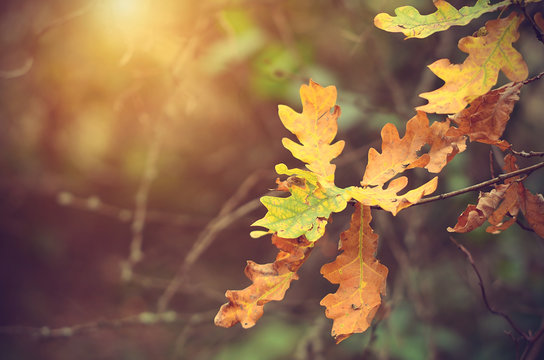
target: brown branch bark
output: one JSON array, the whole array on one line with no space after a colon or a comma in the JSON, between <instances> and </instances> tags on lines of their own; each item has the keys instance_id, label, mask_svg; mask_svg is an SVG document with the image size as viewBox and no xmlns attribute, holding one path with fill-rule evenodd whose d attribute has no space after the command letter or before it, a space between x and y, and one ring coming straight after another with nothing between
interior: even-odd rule
<instances>
[{"instance_id":1,"label":"brown branch bark","mask_svg":"<svg viewBox=\"0 0 544 360\"><path fill-rule=\"evenodd\" d=\"M486 307L492 314L503 317L509 324L515 332L528 341L528 335L522 331L514 321L507 314L502 312L495 309L490 305L482 278L480 273L475 263L471 253L462 245L457 242L454 238L450 236L450 240L466 255L478 279L483 301Z\"/></svg>"},{"instance_id":2,"label":"brown branch bark","mask_svg":"<svg viewBox=\"0 0 544 360\"><path fill-rule=\"evenodd\" d=\"M158 313L144 312L126 317L117 319L105 320L98 320L85 323L56 328L52 328L47 326L38 327L24 326L0 326L0 334L16 336L24 335L39 339L64 338L68 338L73 336L87 333L105 328L118 328L127 326L150 325L160 324L183 323L189 322L193 324L196 322L207 322L215 314L215 310L206 312L189 314L180 314L173 311Z\"/></svg>"},{"instance_id":3,"label":"brown branch bark","mask_svg":"<svg viewBox=\"0 0 544 360\"><path fill-rule=\"evenodd\" d=\"M458 190L422 199L418 202L411 206L420 205L441 200L452 197L460 195L468 192L475 191L482 189L486 187L503 181L509 178L524 174L528 175L534 171L540 168L544 167L544 162L541 162L525 168L524 168L511 172L500 175L492 179Z\"/></svg>"}]
</instances>

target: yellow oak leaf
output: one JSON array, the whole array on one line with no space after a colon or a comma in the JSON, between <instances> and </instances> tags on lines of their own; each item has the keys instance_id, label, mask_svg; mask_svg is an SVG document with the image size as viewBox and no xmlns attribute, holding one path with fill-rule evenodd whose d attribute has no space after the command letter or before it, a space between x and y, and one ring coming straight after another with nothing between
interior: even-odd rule
<instances>
[{"instance_id":1,"label":"yellow oak leaf","mask_svg":"<svg viewBox=\"0 0 544 360\"><path fill-rule=\"evenodd\" d=\"M337 91L333 85L324 88L310 79L309 85L302 85L300 89L300 95L303 107L302 113L298 113L286 105L279 105L279 116L284 126L298 138L300 145L287 138L282 139L283 144L292 154L296 158L306 163L306 167L320 177L322 185L334 182L335 165L329 162L341 153L345 144L343 140L330 145L337 133L337 119L340 114L340 109L336 104Z\"/></svg>"},{"instance_id":2,"label":"yellow oak leaf","mask_svg":"<svg viewBox=\"0 0 544 360\"><path fill-rule=\"evenodd\" d=\"M396 195L408 185L408 177L402 176L391 180L386 189L381 186L371 187L351 187L346 190L348 194L363 205L372 206L379 206L383 209L391 212L394 216L401 210L406 208L418 202L424 196L432 193L436 190L439 178L435 177L426 183L401 195Z\"/></svg>"},{"instance_id":3,"label":"yellow oak leaf","mask_svg":"<svg viewBox=\"0 0 544 360\"><path fill-rule=\"evenodd\" d=\"M381 295L385 295L387 275L388 271L387 267L379 263L376 257L378 235L374 233L370 225L372 217L370 207L357 204L351 219L350 228L341 234L341 254L331 263L323 265L320 273L333 284L339 284L338 290L333 294L326 295L319 304L326 307L326 316L334 321L331 333L338 343L355 333L364 332L369 326L381 303Z\"/></svg>"},{"instance_id":4,"label":"yellow oak leaf","mask_svg":"<svg viewBox=\"0 0 544 360\"><path fill-rule=\"evenodd\" d=\"M511 46L519 37L518 26L523 20L523 16L512 12L507 18L488 21L482 36L468 36L461 39L458 45L459 49L469 54L462 64L451 64L448 59L441 59L428 66L430 70L446 82L437 90L420 94L420 96L428 100L428 104L416 108L429 113L452 114L462 110L476 98L488 92L497 81L500 69L511 81L522 81L528 77L528 68L520 53Z\"/></svg>"}]
</instances>

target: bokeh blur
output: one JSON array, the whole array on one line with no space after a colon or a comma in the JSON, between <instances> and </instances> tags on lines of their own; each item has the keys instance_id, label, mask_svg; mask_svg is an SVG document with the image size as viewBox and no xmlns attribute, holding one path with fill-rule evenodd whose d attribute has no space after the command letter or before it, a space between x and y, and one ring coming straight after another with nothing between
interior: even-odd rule
<instances>
[{"instance_id":1,"label":"bokeh blur","mask_svg":"<svg viewBox=\"0 0 544 360\"><path fill-rule=\"evenodd\" d=\"M277 117L277 104L286 104L300 111L298 88L309 80L337 87L341 109L339 138L347 140L346 150L337 162L337 184L343 187L359 183L369 146L379 147L379 129L389 121L401 128L423 101L416 94L437 88L441 83L425 66L444 56L460 63L465 57L456 47L457 40L476 31L493 13L470 24L420 40L402 40L402 35L386 33L372 26L375 14L411 4L424 13L435 11L431 1L297 0L73 0L13 0L0 3L0 326L9 329L0 335L0 359L271 359L515 359L517 335L503 318L489 313L483 303L476 278L465 256L454 246L445 230L477 195L473 193L403 211L396 217L375 210L373 227L380 236L379 260L389 268L388 292L376 326L337 345L330 336L331 321L325 318L319 299L336 289L319 275L320 266L335 259L338 235L349 226L349 210L336 215L283 302L267 304L261 321L252 329L214 327L213 317L223 302L225 289L241 289L249 284L243 273L245 261L272 262L276 251L267 238L250 239L250 224L266 213L256 199L275 186L274 165L280 162L300 166L281 145L281 138L289 135ZM471 251L481 271L491 304L509 314L523 330L540 328L544 312L544 240L516 226L496 236L482 230L454 237ZM505 135L517 150L542 151L544 79L525 86ZM439 192L454 190L491 178L490 159L496 174L500 171L501 153L481 144L472 144L441 173ZM531 75L543 71L544 45L538 42L528 22L523 23L517 47L527 61ZM535 193L543 192L544 171L533 173L525 184ZM165 293L177 273L180 287ZM450 1L458 8L466 2ZM521 166L536 162L523 159Z\"/></svg>"}]
</instances>

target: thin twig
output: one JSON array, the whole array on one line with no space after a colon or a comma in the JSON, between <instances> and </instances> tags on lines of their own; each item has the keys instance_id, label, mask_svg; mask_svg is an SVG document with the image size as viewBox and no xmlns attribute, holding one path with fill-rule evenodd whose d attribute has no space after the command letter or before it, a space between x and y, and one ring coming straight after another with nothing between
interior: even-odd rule
<instances>
[{"instance_id":1,"label":"thin twig","mask_svg":"<svg viewBox=\"0 0 544 360\"><path fill-rule=\"evenodd\" d=\"M224 204L218 215L212 219L199 235L190 251L189 251L174 277L157 302L157 307L160 313L167 308L172 298L179 288L186 280L189 270L208 247L212 244L216 237L216 235L235 221L259 207L260 203L259 199L255 199L240 206L234 209L239 200L259 178L260 174L254 174L246 179L246 181L240 186L235 194L229 199Z\"/></svg>"},{"instance_id":2,"label":"thin twig","mask_svg":"<svg viewBox=\"0 0 544 360\"><path fill-rule=\"evenodd\" d=\"M91 332L105 328L117 328L129 326L145 325L166 324L191 321L197 315L202 321L207 320L215 313L215 309L212 314L210 311L196 314L180 314L173 311L169 311L161 313L144 312L119 319L103 320L98 320L80 324L56 328L52 328L47 326L38 327L24 326L0 326L0 334L5 335L23 335L30 336L34 338L68 338L77 335Z\"/></svg>"},{"instance_id":3,"label":"thin twig","mask_svg":"<svg viewBox=\"0 0 544 360\"><path fill-rule=\"evenodd\" d=\"M462 245L457 242L454 238L450 236L450 240L466 255L479 281L479 285L484 303L487 309L493 314L502 317L507 321L514 331L515 331L522 337L529 342L529 336L519 328L507 314L497 310L492 307L489 302L487 296L484 284L480 273L475 263L471 253Z\"/></svg>"},{"instance_id":4,"label":"thin twig","mask_svg":"<svg viewBox=\"0 0 544 360\"><path fill-rule=\"evenodd\" d=\"M130 245L130 251L128 259L122 263L122 272L121 276L123 280L128 281L131 279L133 266L142 260L143 256L142 248L143 240L143 232L146 221L148 197L151 185L157 174L157 163L161 147L163 131L162 126L157 126L154 136L149 146L145 166L140 185L135 196L135 204L133 220L131 225L132 239Z\"/></svg>"},{"instance_id":5,"label":"thin twig","mask_svg":"<svg viewBox=\"0 0 544 360\"><path fill-rule=\"evenodd\" d=\"M214 289L204 284L185 283L176 290L179 292L195 296L205 297L214 301L220 301L224 300L224 293ZM164 291L171 284L171 279L165 279L143 275L134 272L130 283L138 285L144 288L157 289Z\"/></svg>"},{"instance_id":6,"label":"thin twig","mask_svg":"<svg viewBox=\"0 0 544 360\"><path fill-rule=\"evenodd\" d=\"M501 182L509 178L514 177L521 174L526 174L528 175L532 172L540 168L544 167L544 162L541 162L525 168L524 168L511 172L502 174L492 179L461 189L447 193L442 194L431 197L421 199L420 201L411 206L420 205L441 200L452 197L460 195L468 192L475 191L479 190L493 184Z\"/></svg>"},{"instance_id":7,"label":"thin twig","mask_svg":"<svg viewBox=\"0 0 544 360\"><path fill-rule=\"evenodd\" d=\"M523 83L524 85L538 80L544 76L544 72L542 72L536 75L531 78L524 80Z\"/></svg>"},{"instance_id":8,"label":"thin twig","mask_svg":"<svg viewBox=\"0 0 544 360\"><path fill-rule=\"evenodd\" d=\"M96 196L83 197L75 195L69 192L63 191L57 194L57 201L60 205L80 210L92 212L100 215L114 218L124 223L134 220L134 213L133 209L129 209L104 202L103 200ZM204 217L198 217L186 214L179 214L156 210L149 209L146 214L146 223L153 222L179 226L188 226L195 227L204 225L209 220Z\"/></svg>"},{"instance_id":9,"label":"thin twig","mask_svg":"<svg viewBox=\"0 0 544 360\"><path fill-rule=\"evenodd\" d=\"M512 149L509 150L516 155L521 156L526 158L535 157L540 157L544 156L544 152L540 152L530 151L527 152L522 150L523 151L516 151Z\"/></svg>"}]
</instances>

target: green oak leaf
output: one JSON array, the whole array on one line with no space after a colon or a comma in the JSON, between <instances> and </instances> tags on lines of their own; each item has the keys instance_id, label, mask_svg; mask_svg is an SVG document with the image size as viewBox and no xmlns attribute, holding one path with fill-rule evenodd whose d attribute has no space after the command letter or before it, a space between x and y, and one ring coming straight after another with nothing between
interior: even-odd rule
<instances>
[{"instance_id":1,"label":"green oak leaf","mask_svg":"<svg viewBox=\"0 0 544 360\"><path fill-rule=\"evenodd\" d=\"M445 0L435 0L434 4L438 11L428 15L421 15L418 10L411 6L403 6L395 9L396 16L391 16L385 13L381 13L376 16L374 20L375 26L383 30L390 32L401 32L408 38L425 38L436 32L443 31L452 26L462 26L466 25L473 20L488 12L495 11L510 4L511 0L504 0L494 4L489 4L489 0L478 0L474 6L465 6L458 10Z\"/></svg>"},{"instance_id":2,"label":"green oak leaf","mask_svg":"<svg viewBox=\"0 0 544 360\"><path fill-rule=\"evenodd\" d=\"M303 235L310 241L315 241L323 236L330 213L344 211L350 196L345 190L329 184L325 187L318 182L315 174L306 170L296 169L289 169L283 164L276 165L276 171L280 174L295 176L304 181L289 186L290 197L263 196L261 201L268 211L264 217L251 225L265 227L269 231L251 231L251 236L255 238L271 233L276 233L281 238L296 238Z\"/></svg>"}]
</instances>

